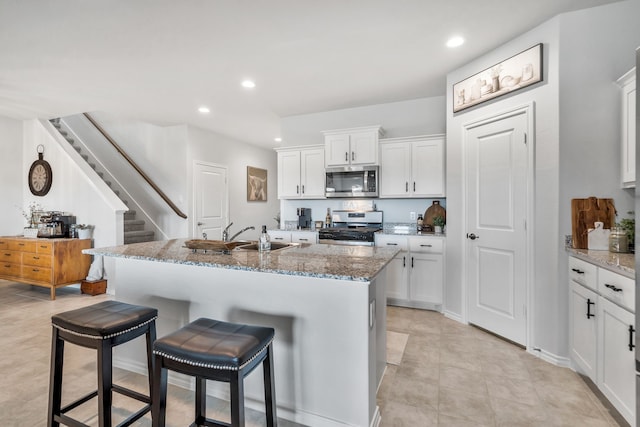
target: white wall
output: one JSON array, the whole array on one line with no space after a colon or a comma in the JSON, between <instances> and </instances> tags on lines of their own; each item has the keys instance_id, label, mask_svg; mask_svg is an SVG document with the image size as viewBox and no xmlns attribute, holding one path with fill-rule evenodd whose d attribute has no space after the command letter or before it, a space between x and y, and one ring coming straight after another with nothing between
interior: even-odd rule
<instances>
[{"instance_id":1,"label":"white wall","mask_svg":"<svg viewBox=\"0 0 640 427\"><path fill-rule=\"evenodd\" d=\"M445 97L421 98L412 100L330 111L318 113L286 117L281 120L282 146L296 146L303 145L324 144L322 131L328 130L377 125L381 125L385 131L385 138L435 134L443 134L445 129Z\"/></svg>"},{"instance_id":2,"label":"white wall","mask_svg":"<svg viewBox=\"0 0 640 427\"><path fill-rule=\"evenodd\" d=\"M28 203L23 203L22 184L27 185L26 176L28 169L23 170L23 135L22 122L0 116L0 210L2 214L0 224L0 235L5 236L22 234L22 228L28 225L20 212L26 208Z\"/></svg>"},{"instance_id":3,"label":"white wall","mask_svg":"<svg viewBox=\"0 0 640 427\"><path fill-rule=\"evenodd\" d=\"M544 43L544 82L510 95L502 97L453 115L450 91L447 96L447 195L448 213L445 309L453 315L465 316L465 308L462 293L465 280L459 267L463 260L465 244L464 231L463 155L462 128L464 124L493 115L515 106L535 102L535 180L533 309L534 329L531 345L558 356L567 356L568 300L566 269L567 261L563 235L571 233L570 199L574 197L613 197L619 212L632 207L631 195L619 189L619 147L620 105L615 80L632 66L634 49L640 42L640 28L636 22L640 12L640 1L632 0L559 16L449 74L447 78L447 87L473 74L540 42Z\"/></svg>"},{"instance_id":4,"label":"white wall","mask_svg":"<svg viewBox=\"0 0 640 427\"><path fill-rule=\"evenodd\" d=\"M272 228L275 223L273 219L279 211L279 202L277 198L277 162L276 151L265 149L193 127L188 127L187 176L192 177L193 164L195 160L226 166L228 171L229 205L229 221L234 223L230 230L230 236L248 226L253 226L257 229L246 232L240 238L257 239L262 225ZM268 174L266 202L247 201L246 181L247 177L247 166L266 169ZM192 179L190 179L186 186L189 196L189 218L193 217Z\"/></svg>"},{"instance_id":5,"label":"white wall","mask_svg":"<svg viewBox=\"0 0 640 427\"><path fill-rule=\"evenodd\" d=\"M80 168L37 120L29 120L23 122L24 141L22 151L23 159L21 166L23 173L23 179L15 186L22 189L23 202L25 206L34 201L40 204L43 209L68 212L76 216L76 223L81 223L95 225L94 236L94 247L116 245L116 232L119 219L112 206L107 203L93 183ZM40 197L33 196L28 187L27 176L31 163L38 158L36 149L39 144L44 145L44 158L51 166L53 179L51 189L47 195Z\"/></svg>"}]
</instances>

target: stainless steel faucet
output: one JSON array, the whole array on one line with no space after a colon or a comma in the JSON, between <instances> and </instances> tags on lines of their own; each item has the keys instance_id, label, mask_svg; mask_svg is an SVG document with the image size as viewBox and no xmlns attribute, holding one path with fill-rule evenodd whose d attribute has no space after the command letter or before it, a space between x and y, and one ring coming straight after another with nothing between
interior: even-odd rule
<instances>
[{"instance_id":1,"label":"stainless steel faucet","mask_svg":"<svg viewBox=\"0 0 640 427\"><path fill-rule=\"evenodd\" d=\"M228 232L229 228L233 225L233 222L230 222L227 227L223 230L222 234L222 238L223 242L225 242L229 241L228 236Z\"/></svg>"},{"instance_id":2,"label":"stainless steel faucet","mask_svg":"<svg viewBox=\"0 0 640 427\"><path fill-rule=\"evenodd\" d=\"M254 226L250 226L241 230L235 234L230 238L230 241L232 241L242 233L249 230L255 230L255 228Z\"/></svg>"}]
</instances>

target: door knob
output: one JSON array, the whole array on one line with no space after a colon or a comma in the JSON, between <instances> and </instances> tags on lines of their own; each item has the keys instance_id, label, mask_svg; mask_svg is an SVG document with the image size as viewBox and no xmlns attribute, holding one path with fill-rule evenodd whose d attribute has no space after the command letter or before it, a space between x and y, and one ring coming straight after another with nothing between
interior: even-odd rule
<instances>
[{"instance_id":1,"label":"door knob","mask_svg":"<svg viewBox=\"0 0 640 427\"><path fill-rule=\"evenodd\" d=\"M202 222L197 222L197 226L201 226L205 224Z\"/></svg>"},{"instance_id":2,"label":"door knob","mask_svg":"<svg viewBox=\"0 0 640 427\"><path fill-rule=\"evenodd\" d=\"M469 233L465 236L469 239L472 240L479 239L479 236L478 236L473 233Z\"/></svg>"}]
</instances>

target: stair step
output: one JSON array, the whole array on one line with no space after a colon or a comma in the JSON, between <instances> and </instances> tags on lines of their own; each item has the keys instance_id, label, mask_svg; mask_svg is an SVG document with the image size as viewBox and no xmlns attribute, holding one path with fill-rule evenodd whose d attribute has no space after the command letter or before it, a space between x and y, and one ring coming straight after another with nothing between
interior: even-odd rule
<instances>
[{"instance_id":1,"label":"stair step","mask_svg":"<svg viewBox=\"0 0 640 427\"><path fill-rule=\"evenodd\" d=\"M102 172L97 172L97 174L98 174L100 178L103 178L104 177L104 173Z\"/></svg>"},{"instance_id":2,"label":"stair step","mask_svg":"<svg viewBox=\"0 0 640 427\"><path fill-rule=\"evenodd\" d=\"M75 143L75 140L74 139L70 137L66 137L65 139L72 145L76 144Z\"/></svg>"},{"instance_id":3,"label":"stair step","mask_svg":"<svg viewBox=\"0 0 640 427\"><path fill-rule=\"evenodd\" d=\"M120 196L120 192L118 190L114 190L114 194L119 197Z\"/></svg>"},{"instance_id":4,"label":"stair step","mask_svg":"<svg viewBox=\"0 0 640 427\"><path fill-rule=\"evenodd\" d=\"M126 234L126 232L135 231L144 231L145 220L125 220L124 223L124 230Z\"/></svg>"},{"instance_id":5,"label":"stair step","mask_svg":"<svg viewBox=\"0 0 640 427\"><path fill-rule=\"evenodd\" d=\"M130 220L134 220L136 216L136 211L134 210L130 210L124 213L124 219L125 221ZM127 203L125 200L125 204Z\"/></svg>"},{"instance_id":6,"label":"stair step","mask_svg":"<svg viewBox=\"0 0 640 427\"><path fill-rule=\"evenodd\" d=\"M88 161L88 155L84 154L82 154L81 157L86 161Z\"/></svg>"},{"instance_id":7,"label":"stair step","mask_svg":"<svg viewBox=\"0 0 640 427\"><path fill-rule=\"evenodd\" d=\"M59 130L59 132L61 135L66 137L68 134L68 132L63 130Z\"/></svg>"},{"instance_id":8,"label":"stair step","mask_svg":"<svg viewBox=\"0 0 640 427\"><path fill-rule=\"evenodd\" d=\"M104 181L107 185L107 186L111 187L112 183L111 181Z\"/></svg>"},{"instance_id":9,"label":"stair step","mask_svg":"<svg viewBox=\"0 0 640 427\"><path fill-rule=\"evenodd\" d=\"M55 128L59 129L61 128L61 124L58 122L56 122L52 120L50 121Z\"/></svg>"},{"instance_id":10,"label":"stair step","mask_svg":"<svg viewBox=\"0 0 640 427\"><path fill-rule=\"evenodd\" d=\"M124 243L126 244L146 242L154 240L154 231L128 231L124 233Z\"/></svg>"},{"instance_id":11,"label":"stair step","mask_svg":"<svg viewBox=\"0 0 640 427\"><path fill-rule=\"evenodd\" d=\"M89 166L93 169L95 170L96 168L96 164L92 163L89 163Z\"/></svg>"},{"instance_id":12,"label":"stair step","mask_svg":"<svg viewBox=\"0 0 640 427\"><path fill-rule=\"evenodd\" d=\"M79 153L81 152L81 148L78 146L74 146L74 149Z\"/></svg>"}]
</instances>

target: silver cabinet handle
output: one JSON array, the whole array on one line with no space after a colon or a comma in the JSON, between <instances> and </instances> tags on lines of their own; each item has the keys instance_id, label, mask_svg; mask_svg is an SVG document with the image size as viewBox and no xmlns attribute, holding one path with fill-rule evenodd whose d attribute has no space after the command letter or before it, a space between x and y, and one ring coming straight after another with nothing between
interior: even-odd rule
<instances>
[{"instance_id":1,"label":"silver cabinet handle","mask_svg":"<svg viewBox=\"0 0 640 427\"><path fill-rule=\"evenodd\" d=\"M201 226L205 224L202 222L197 222L197 226Z\"/></svg>"},{"instance_id":2,"label":"silver cabinet handle","mask_svg":"<svg viewBox=\"0 0 640 427\"><path fill-rule=\"evenodd\" d=\"M386 245L392 246L396 246L399 244L395 243L386 243Z\"/></svg>"},{"instance_id":3,"label":"silver cabinet handle","mask_svg":"<svg viewBox=\"0 0 640 427\"><path fill-rule=\"evenodd\" d=\"M306 193L305 192L305 187L306 186L302 185L302 194Z\"/></svg>"},{"instance_id":4,"label":"silver cabinet handle","mask_svg":"<svg viewBox=\"0 0 640 427\"><path fill-rule=\"evenodd\" d=\"M345 162L348 162L348 152L345 152Z\"/></svg>"},{"instance_id":5,"label":"silver cabinet handle","mask_svg":"<svg viewBox=\"0 0 640 427\"><path fill-rule=\"evenodd\" d=\"M624 290L621 288L619 288L613 285L609 284L605 284L605 288L606 287L610 289L615 292L621 292Z\"/></svg>"},{"instance_id":6,"label":"silver cabinet handle","mask_svg":"<svg viewBox=\"0 0 640 427\"><path fill-rule=\"evenodd\" d=\"M429 248L433 246L430 244L420 244L421 247L429 247Z\"/></svg>"},{"instance_id":7,"label":"silver cabinet handle","mask_svg":"<svg viewBox=\"0 0 640 427\"><path fill-rule=\"evenodd\" d=\"M352 151L352 161L356 160L355 159L355 153L356 152Z\"/></svg>"},{"instance_id":8,"label":"silver cabinet handle","mask_svg":"<svg viewBox=\"0 0 640 427\"><path fill-rule=\"evenodd\" d=\"M300 238L297 240L304 241L308 241L308 239L306 238Z\"/></svg>"}]
</instances>

